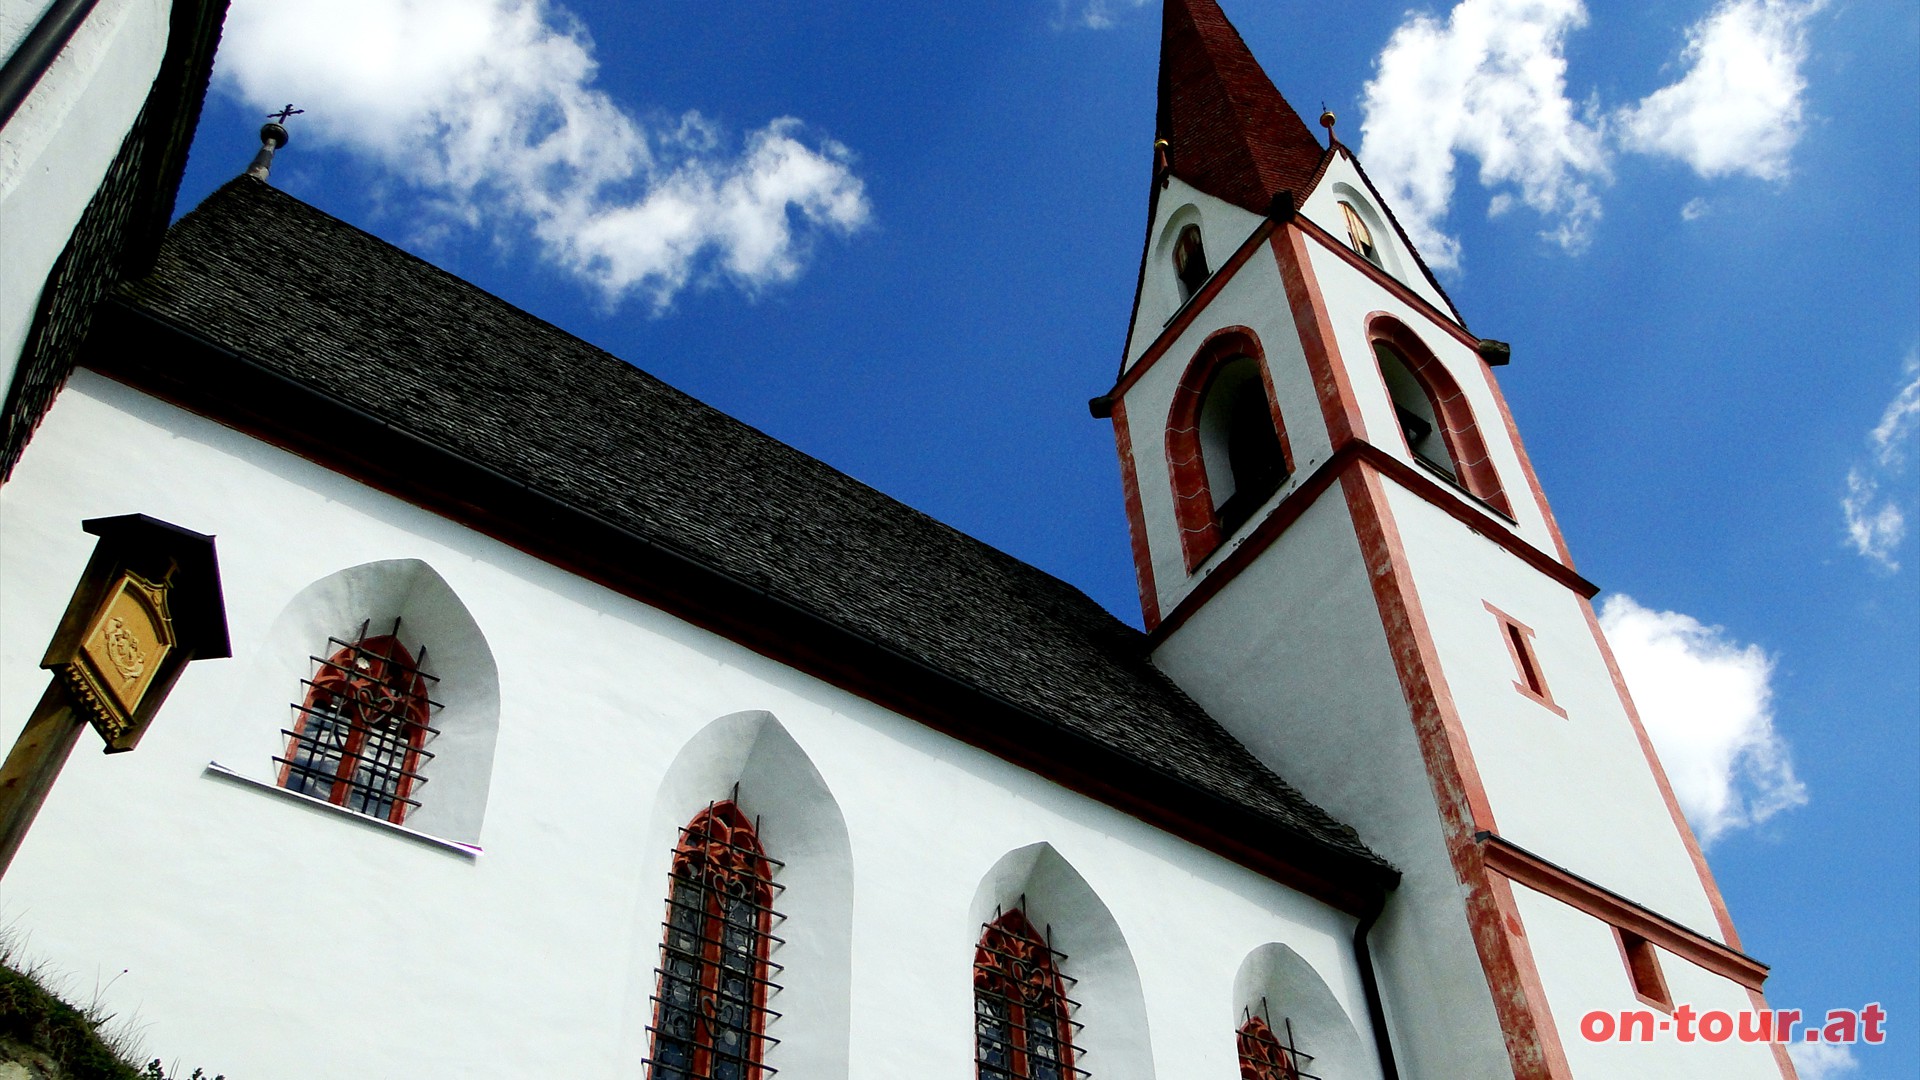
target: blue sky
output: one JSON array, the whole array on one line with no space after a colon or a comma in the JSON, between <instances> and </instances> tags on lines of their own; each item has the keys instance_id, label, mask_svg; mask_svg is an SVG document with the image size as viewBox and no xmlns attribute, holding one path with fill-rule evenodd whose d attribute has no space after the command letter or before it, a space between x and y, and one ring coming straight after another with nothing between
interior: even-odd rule
<instances>
[{"instance_id":1,"label":"blue sky","mask_svg":"<svg viewBox=\"0 0 1920 1080\"><path fill-rule=\"evenodd\" d=\"M1774 965L1772 1004L1811 1011L1885 1003L1890 1044L1803 1062L1807 1078L1920 1075L1920 776L1920 548L1906 532L1920 510L1920 204L1920 8L1864 2L1480 0L1421 8L1230 0L1224 6L1283 93L1310 119L1324 102L1414 231L1473 330L1515 345L1502 385L1582 573L1601 584L1614 641L1751 953ZM1110 430L1085 410L1117 368L1145 225L1160 4L1004 0L969 5L533 2L521 0L345 0L324 6L237 0L180 204L183 211L247 165L261 113L288 101L306 109L272 174L275 185L457 273L895 496L1073 582L1129 622L1139 623Z\"/></svg>"}]
</instances>

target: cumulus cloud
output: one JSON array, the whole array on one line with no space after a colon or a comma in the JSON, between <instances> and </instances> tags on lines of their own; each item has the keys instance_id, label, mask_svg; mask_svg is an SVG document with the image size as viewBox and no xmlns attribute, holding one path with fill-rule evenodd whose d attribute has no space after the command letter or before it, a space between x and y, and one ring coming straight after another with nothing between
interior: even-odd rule
<instances>
[{"instance_id":1,"label":"cumulus cloud","mask_svg":"<svg viewBox=\"0 0 1920 1080\"><path fill-rule=\"evenodd\" d=\"M1090 29L1107 29L1113 27L1118 16L1124 12L1144 7L1150 0L1060 0L1056 17L1056 26L1078 26Z\"/></svg>"},{"instance_id":2,"label":"cumulus cloud","mask_svg":"<svg viewBox=\"0 0 1920 1080\"><path fill-rule=\"evenodd\" d=\"M1545 235L1569 250L1581 249L1601 207L1592 185L1605 179L1608 170L1602 128L1582 116L1566 93L1565 37L1588 20L1581 0L1463 0L1444 20L1413 12L1390 38L1364 91L1361 154L1429 263L1448 269L1459 265L1459 244L1442 226L1454 193L1456 157L1464 153L1478 159L1480 184L1497 190L1488 209L1496 215L1510 209L1514 195L1549 221Z\"/></svg>"},{"instance_id":3,"label":"cumulus cloud","mask_svg":"<svg viewBox=\"0 0 1920 1080\"><path fill-rule=\"evenodd\" d=\"M597 65L585 26L547 0L335 0L327 4L285 4L264 0L235 0L227 19L217 73L218 86L266 110L292 99L306 109L297 132L369 158L422 190L442 219L468 228L525 229L545 258L598 289L612 303L637 291L663 310L687 284L712 274L751 291L798 276L813 235L856 231L871 212L848 150L832 140L808 137L800 120L777 118L733 148L726 133L695 112L668 123L643 123L593 84Z\"/></svg>"},{"instance_id":4,"label":"cumulus cloud","mask_svg":"<svg viewBox=\"0 0 1920 1080\"><path fill-rule=\"evenodd\" d=\"M1794 776L1789 749L1773 727L1771 679L1775 662L1758 646L1738 644L1720 627L1706 626L1686 614L1648 609L1626 595L1614 594L1603 605L1600 618L1641 717L1685 815L1704 845L1733 829L1754 825L1807 801L1804 785Z\"/></svg>"},{"instance_id":5,"label":"cumulus cloud","mask_svg":"<svg viewBox=\"0 0 1920 1080\"><path fill-rule=\"evenodd\" d=\"M1805 79L1800 70L1807 57L1806 23L1825 0L1726 0L1688 30L1683 60L1689 66L1683 77L1618 113L1621 145L1640 152L1670 156L1684 162L1707 178L1741 173L1771 180L1786 176L1790 153L1802 130Z\"/></svg>"},{"instance_id":6,"label":"cumulus cloud","mask_svg":"<svg viewBox=\"0 0 1920 1080\"><path fill-rule=\"evenodd\" d=\"M1907 535L1906 517L1900 505L1900 482L1905 470L1907 449L1920 425L1920 347L1909 351L1902 368L1907 381L1886 407L1878 424L1868 433L1869 456L1849 469L1842 504L1849 542L1858 553L1892 572L1900 568L1894 554Z\"/></svg>"},{"instance_id":7,"label":"cumulus cloud","mask_svg":"<svg viewBox=\"0 0 1920 1080\"><path fill-rule=\"evenodd\" d=\"M1629 107L1608 109L1594 96L1577 103L1569 93L1565 41L1589 20L1582 0L1461 0L1444 19L1417 11L1405 17L1377 58L1374 78L1364 86L1361 155L1430 265L1458 269L1461 248L1445 226L1456 191L1455 170L1467 156L1478 162L1478 181L1489 193L1488 213L1496 217L1523 203L1539 216L1545 237L1570 252L1582 251L1603 211L1599 193L1610 181L1612 159L1621 151L1676 157L1707 179L1741 172L1766 179L1783 178L1804 123L1806 26L1826 0L1725 0L1687 30L1681 78ZM1707 204L1694 199L1681 212L1691 221Z\"/></svg>"},{"instance_id":8,"label":"cumulus cloud","mask_svg":"<svg viewBox=\"0 0 1920 1080\"><path fill-rule=\"evenodd\" d=\"M1790 1043L1787 1049L1801 1080L1837 1080L1857 1068L1858 1063L1848 1046L1829 1043L1800 1043Z\"/></svg>"}]
</instances>

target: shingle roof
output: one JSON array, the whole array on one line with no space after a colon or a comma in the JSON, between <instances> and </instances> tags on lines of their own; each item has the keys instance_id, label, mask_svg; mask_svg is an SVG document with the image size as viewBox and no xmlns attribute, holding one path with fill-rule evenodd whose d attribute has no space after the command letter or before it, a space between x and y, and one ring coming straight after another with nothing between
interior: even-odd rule
<instances>
[{"instance_id":1,"label":"shingle roof","mask_svg":"<svg viewBox=\"0 0 1920 1080\"><path fill-rule=\"evenodd\" d=\"M119 300L429 441L719 570L1012 703L1035 719L1085 735L1153 769L1252 811L1310 842L1382 866L1354 834L1279 779L1150 663L1145 636L1114 618L1074 587L953 529L681 393L620 359L259 181L241 177L222 188L174 227L150 276L122 287Z\"/></svg>"}]
</instances>

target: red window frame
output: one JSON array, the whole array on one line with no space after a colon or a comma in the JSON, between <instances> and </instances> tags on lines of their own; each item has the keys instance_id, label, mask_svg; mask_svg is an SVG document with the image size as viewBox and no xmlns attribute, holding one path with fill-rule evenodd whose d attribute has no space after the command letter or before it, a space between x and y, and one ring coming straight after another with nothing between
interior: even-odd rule
<instances>
[{"instance_id":1,"label":"red window frame","mask_svg":"<svg viewBox=\"0 0 1920 1080\"><path fill-rule=\"evenodd\" d=\"M976 1075L979 1080L1070 1080L1087 1075L1075 1065L1076 1048L1065 979L1058 970L1056 958L1064 959L1032 925L1020 908L1013 908L985 926L976 949L974 969L976 1045ZM1054 1057L1036 1053L1035 1027L1051 1026L1053 1034L1037 1036L1054 1042ZM988 1018L998 1021L1006 1033L1002 1037L991 1033ZM995 1047L1005 1048L1004 1062L993 1060ZM993 1014L994 1008L1004 1008L1004 1017Z\"/></svg>"},{"instance_id":2,"label":"red window frame","mask_svg":"<svg viewBox=\"0 0 1920 1080\"><path fill-rule=\"evenodd\" d=\"M332 641L341 647L324 660L314 657L317 666L291 728L282 730L288 739L278 778L278 786L320 796L304 789L326 786L325 801L400 825L418 802L410 796L426 779L419 773L424 760L433 756L424 743L438 731L428 723L436 704L428 694L431 677L420 670L427 652L423 647L418 661L399 639L397 620L394 634L367 636L365 624L356 642ZM324 779L328 770L313 768L311 761L334 759L330 784ZM392 802L384 814L369 813L365 808L370 801ZM394 780L391 793L376 785L386 775ZM397 753L400 759L396 776L391 758ZM348 806L357 791L360 807ZM378 744L370 753L369 740Z\"/></svg>"},{"instance_id":3,"label":"red window frame","mask_svg":"<svg viewBox=\"0 0 1920 1080\"><path fill-rule=\"evenodd\" d=\"M1242 1080L1322 1080L1317 1075L1306 1071L1305 1067L1314 1057L1299 1049L1289 1019L1282 1019L1287 1036L1283 1042L1263 1015L1253 1015L1249 1009L1246 1020L1237 1032L1237 1042ZM1261 1011L1266 1012L1266 1004L1263 998Z\"/></svg>"},{"instance_id":4,"label":"red window frame","mask_svg":"<svg viewBox=\"0 0 1920 1080\"><path fill-rule=\"evenodd\" d=\"M1495 618L1500 627L1500 633L1518 677L1512 684L1516 691L1564 719L1568 714L1553 699L1545 678L1545 674L1533 642L1535 631L1490 603L1483 601L1483 605Z\"/></svg>"},{"instance_id":5,"label":"red window frame","mask_svg":"<svg viewBox=\"0 0 1920 1080\"><path fill-rule=\"evenodd\" d=\"M1167 424L1166 452L1174 502L1174 515L1187 571L1192 574L1227 538L1214 502L1201 444L1200 415L1216 371L1226 363L1243 356L1251 358L1257 368L1280 449L1283 471L1281 487L1296 469L1270 372L1257 336L1246 326L1229 326L1212 333L1197 351L1177 385Z\"/></svg>"},{"instance_id":6,"label":"red window frame","mask_svg":"<svg viewBox=\"0 0 1920 1080\"><path fill-rule=\"evenodd\" d=\"M1370 354L1375 346L1384 346L1400 360L1428 400L1452 463L1459 486L1511 521L1514 514L1463 391L1449 370L1414 332L1389 314L1376 313L1368 319L1367 330ZM1408 455L1418 457L1409 444ZM1385 384L1385 371L1380 370L1380 377Z\"/></svg>"},{"instance_id":7,"label":"red window frame","mask_svg":"<svg viewBox=\"0 0 1920 1080\"><path fill-rule=\"evenodd\" d=\"M756 825L732 799L712 804L684 826L673 857L646 1065L650 1080L759 1080L772 1074L763 1061L771 1040L764 1028L773 1014L766 1004L776 966L770 959L777 863L764 853ZM751 924L744 927L737 916L743 903ZM738 1051L727 1051L729 1040L738 1042Z\"/></svg>"}]
</instances>

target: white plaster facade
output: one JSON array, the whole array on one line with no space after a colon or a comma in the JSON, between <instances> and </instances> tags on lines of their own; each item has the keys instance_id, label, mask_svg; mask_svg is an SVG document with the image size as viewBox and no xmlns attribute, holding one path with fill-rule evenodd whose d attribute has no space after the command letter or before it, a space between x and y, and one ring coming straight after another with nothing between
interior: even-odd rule
<instances>
[{"instance_id":1,"label":"white plaster facade","mask_svg":"<svg viewBox=\"0 0 1920 1080\"><path fill-rule=\"evenodd\" d=\"M0 259L0 390L10 385L44 282L136 118L159 69L167 42L171 0L101 0L13 117L0 132L0 241L6 256ZM49 5L9 3L0 30L9 56Z\"/></svg>"},{"instance_id":2,"label":"white plaster facade","mask_svg":"<svg viewBox=\"0 0 1920 1080\"><path fill-rule=\"evenodd\" d=\"M1090 1072L1100 1080L1235 1080L1235 1028L1252 995L1298 996L1295 1032L1368 1080L1378 1075L1347 914L909 719L318 466L82 370L62 394L0 496L0 541L9 581L0 597L0 716L23 717L40 691L36 660L92 545L79 520L136 510L217 535L235 657L191 666L135 755L75 754L0 890L0 910L30 935L32 951L84 979L101 972L105 1007L138 1017L152 1046L183 1049L231 1076L337 1078L346 1053L365 1077L634 1076L644 1050L670 853L678 826L735 785L782 870L782 982L768 1063L792 1077L972 1077L972 961L983 919L1021 895L1070 959ZM483 816L437 826L442 844L209 769L209 760L263 781L302 666L353 603L399 611L440 657L445 730L498 705ZM498 678L462 705L454 682ZM109 461L83 451L105 437L123 449ZM420 796L430 809L445 776L436 774Z\"/></svg>"}]
</instances>

